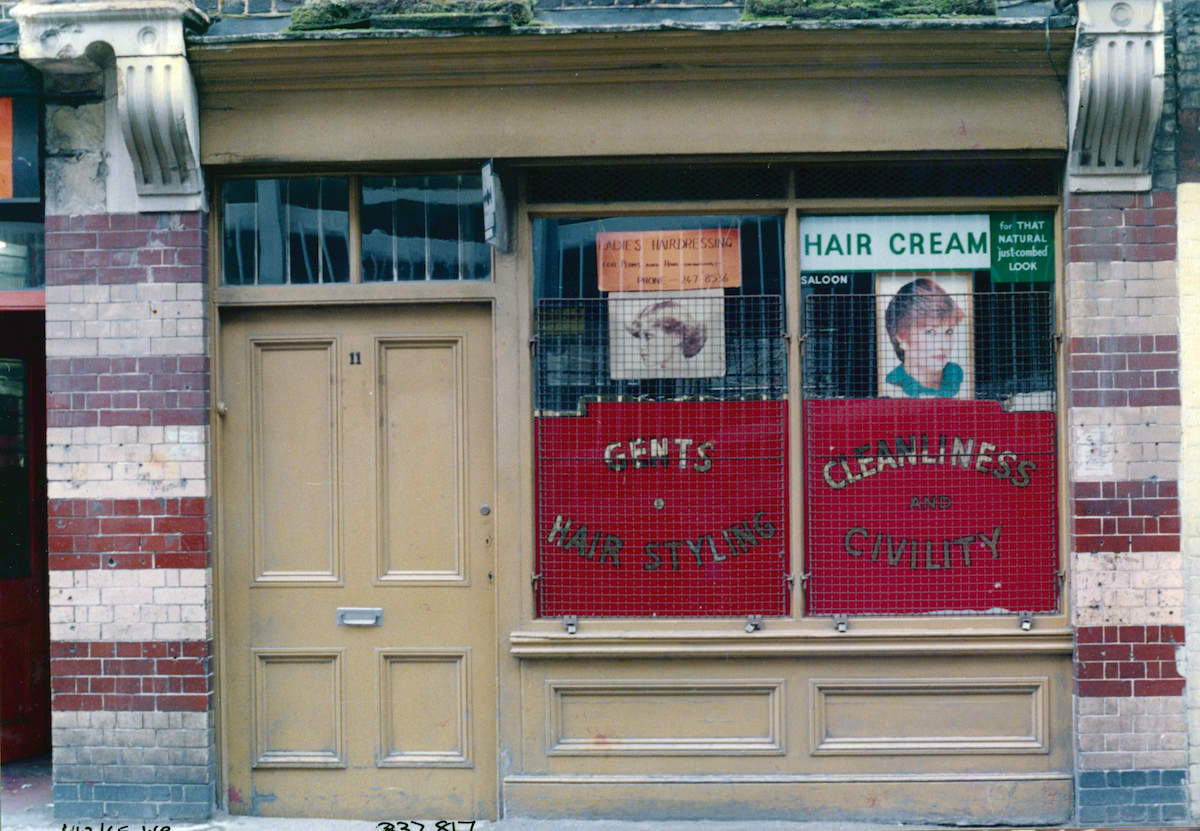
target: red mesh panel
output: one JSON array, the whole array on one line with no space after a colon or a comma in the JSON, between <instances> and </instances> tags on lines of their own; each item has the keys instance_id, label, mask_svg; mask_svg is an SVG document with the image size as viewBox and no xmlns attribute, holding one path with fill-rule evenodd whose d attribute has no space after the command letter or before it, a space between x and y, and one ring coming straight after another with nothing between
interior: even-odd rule
<instances>
[{"instance_id":1,"label":"red mesh panel","mask_svg":"<svg viewBox=\"0 0 1200 831\"><path fill-rule=\"evenodd\" d=\"M537 418L539 615L639 616L780 615L788 613L787 574L786 401L601 402L587 405L584 415Z\"/></svg>"},{"instance_id":2,"label":"red mesh panel","mask_svg":"<svg viewBox=\"0 0 1200 831\"><path fill-rule=\"evenodd\" d=\"M806 500L807 610L810 614L1039 611L1057 609L1056 429L1053 411L1007 412L995 401L867 399L863 400L809 400L804 407Z\"/></svg>"}]
</instances>

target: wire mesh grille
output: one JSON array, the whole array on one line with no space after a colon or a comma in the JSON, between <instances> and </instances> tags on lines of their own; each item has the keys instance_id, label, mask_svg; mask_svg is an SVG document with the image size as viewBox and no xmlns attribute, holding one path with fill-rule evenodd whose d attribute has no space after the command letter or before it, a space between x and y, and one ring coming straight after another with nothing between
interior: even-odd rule
<instances>
[{"instance_id":1,"label":"wire mesh grille","mask_svg":"<svg viewBox=\"0 0 1200 831\"><path fill-rule=\"evenodd\" d=\"M782 399L786 393L787 378L782 301L779 296L710 296L691 298L665 293L635 293L640 296L603 299L547 299L539 301L536 312L535 405L539 415L581 412L586 402L600 400L644 401Z\"/></svg>"},{"instance_id":2,"label":"wire mesh grille","mask_svg":"<svg viewBox=\"0 0 1200 831\"><path fill-rule=\"evenodd\" d=\"M675 297L674 293L614 294L606 300L542 300L537 308L536 423L538 493L538 614L701 616L786 613L788 608L786 359L781 299L776 296L721 296ZM703 345L689 327L705 328ZM655 334L649 346L641 336L649 330Z\"/></svg>"},{"instance_id":3,"label":"wire mesh grille","mask_svg":"<svg viewBox=\"0 0 1200 831\"><path fill-rule=\"evenodd\" d=\"M927 293L911 303L903 298L912 275L877 276L875 294L811 295L805 298L804 416L807 610L811 614L1052 611L1058 606L1056 428L1052 297L1046 292ZM938 281L953 286L954 275L942 275Z\"/></svg>"}]
</instances>

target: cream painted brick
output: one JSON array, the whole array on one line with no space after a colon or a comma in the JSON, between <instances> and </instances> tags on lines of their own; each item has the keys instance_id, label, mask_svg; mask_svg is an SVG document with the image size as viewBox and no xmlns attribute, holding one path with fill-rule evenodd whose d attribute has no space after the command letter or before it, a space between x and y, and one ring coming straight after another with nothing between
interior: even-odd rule
<instances>
[{"instance_id":1,"label":"cream painted brick","mask_svg":"<svg viewBox=\"0 0 1200 831\"><path fill-rule=\"evenodd\" d=\"M1101 715L1104 711L1104 699L1100 697L1075 697L1077 715L1081 716L1092 715Z\"/></svg>"},{"instance_id":2,"label":"cream painted brick","mask_svg":"<svg viewBox=\"0 0 1200 831\"><path fill-rule=\"evenodd\" d=\"M1132 769L1134 765L1134 754L1127 752L1099 752L1097 753L1081 753L1077 755L1076 761L1078 769L1089 770L1125 770Z\"/></svg>"},{"instance_id":3,"label":"cream painted brick","mask_svg":"<svg viewBox=\"0 0 1200 831\"><path fill-rule=\"evenodd\" d=\"M71 327L70 323L63 321L51 321L46 323L45 334L47 338L69 338L71 335Z\"/></svg>"},{"instance_id":4,"label":"cream painted brick","mask_svg":"<svg viewBox=\"0 0 1200 831\"><path fill-rule=\"evenodd\" d=\"M151 339L150 349L154 354L165 355L201 355L206 353L206 343L204 337L179 337L169 338L164 337Z\"/></svg>"},{"instance_id":5,"label":"cream painted brick","mask_svg":"<svg viewBox=\"0 0 1200 831\"><path fill-rule=\"evenodd\" d=\"M187 461L179 463L179 475L186 479L205 479L207 472L207 465L203 462L196 462Z\"/></svg>"},{"instance_id":6,"label":"cream painted brick","mask_svg":"<svg viewBox=\"0 0 1200 831\"><path fill-rule=\"evenodd\" d=\"M141 463L150 462L152 455L151 446L143 444L132 443L99 445L99 460L104 462L121 463Z\"/></svg>"},{"instance_id":7,"label":"cream painted brick","mask_svg":"<svg viewBox=\"0 0 1200 831\"><path fill-rule=\"evenodd\" d=\"M153 445L164 443L165 437L165 428L160 426L144 426L138 428L137 437L137 442Z\"/></svg>"},{"instance_id":8,"label":"cream painted brick","mask_svg":"<svg viewBox=\"0 0 1200 831\"><path fill-rule=\"evenodd\" d=\"M1143 770L1164 769L1176 769L1185 767L1187 763L1187 754L1185 750L1162 750L1157 751L1138 753L1133 753L1133 769Z\"/></svg>"},{"instance_id":9,"label":"cream painted brick","mask_svg":"<svg viewBox=\"0 0 1200 831\"><path fill-rule=\"evenodd\" d=\"M161 640L195 640L206 639L208 635L207 623L155 623L152 630L153 638Z\"/></svg>"},{"instance_id":10,"label":"cream painted brick","mask_svg":"<svg viewBox=\"0 0 1200 831\"><path fill-rule=\"evenodd\" d=\"M53 589L62 588L68 588L74 586L74 571L68 571L52 570L48 572L49 582L49 587Z\"/></svg>"},{"instance_id":11,"label":"cream painted brick","mask_svg":"<svg viewBox=\"0 0 1200 831\"><path fill-rule=\"evenodd\" d=\"M204 587L190 587L170 588L164 587L153 589L153 603L160 605L186 605L193 604L203 606L206 600Z\"/></svg>"},{"instance_id":12,"label":"cream painted brick","mask_svg":"<svg viewBox=\"0 0 1200 831\"><path fill-rule=\"evenodd\" d=\"M212 582L211 570L207 569L178 569L172 570L177 576L179 586L210 586Z\"/></svg>"},{"instance_id":13,"label":"cream painted brick","mask_svg":"<svg viewBox=\"0 0 1200 831\"><path fill-rule=\"evenodd\" d=\"M206 297L205 284L201 283L176 283L177 299L182 300L204 300Z\"/></svg>"},{"instance_id":14,"label":"cream painted brick","mask_svg":"<svg viewBox=\"0 0 1200 831\"><path fill-rule=\"evenodd\" d=\"M110 302L99 307L98 316L99 320L118 321L143 320L149 317L151 313L150 304L145 302Z\"/></svg>"},{"instance_id":15,"label":"cream painted brick","mask_svg":"<svg viewBox=\"0 0 1200 831\"><path fill-rule=\"evenodd\" d=\"M135 605L123 605L116 608L111 622L121 624L134 624L143 622L142 607Z\"/></svg>"},{"instance_id":16,"label":"cream painted brick","mask_svg":"<svg viewBox=\"0 0 1200 831\"><path fill-rule=\"evenodd\" d=\"M101 306L109 304L111 300L111 286L107 285L85 285L80 287L82 288L82 302L94 304Z\"/></svg>"},{"instance_id":17,"label":"cream painted brick","mask_svg":"<svg viewBox=\"0 0 1200 831\"><path fill-rule=\"evenodd\" d=\"M45 312L47 321L85 321L98 320L99 308L96 304L86 303L52 303L47 299Z\"/></svg>"},{"instance_id":18,"label":"cream painted brick","mask_svg":"<svg viewBox=\"0 0 1200 831\"><path fill-rule=\"evenodd\" d=\"M163 569L137 569L136 572L139 585L146 587L159 587L165 585L165 574Z\"/></svg>"},{"instance_id":19,"label":"cream painted brick","mask_svg":"<svg viewBox=\"0 0 1200 831\"><path fill-rule=\"evenodd\" d=\"M133 587L122 587L118 588L109 588L101 590L100 602L104 604L121 605L138 605L155 602L154 593L159 590L153 588Z\"/></svg>"},{"instance_id":20,"label":"cream painted brick","mask_svg":"<svg viewBox=\"0 0 1200 831\"><path fill-rule=\"evenodd\" d=\"M154 340L150 338L139 338L135 337L123 338L101 338L98 343L101 354L113 356L140 356L148 354L161 354L154 347Z\"/></svg>"},{"instance_id":21,"label":"cream painted brick","mask_svg":"<svg viewBox=\"0 0 1200 831\"><path fill-rule=\"evenodd\" d=\"M154 304L154 308L162 318L203 318L204 312L204 304L199 301L177 301L173 302L161 302Z\"/></svg>"},{"instance_id":22,"label":"cream painted brick","mask_svg":"<svg viewBox=\"0 0 1200 831\"><path fill-rule=\"evenodd\" d=\"M98 344L93 341L72 338L67 340L55 339L47 339L46 346L46 354L48 358L59 357L87 357L99 355Z\"/></svg>"},{"instance_id":23,"label":"cream painted brick","mask_svg":"<svg viewBox=\"0 0 1200 831\"><path fill-rule=\"evenodd\" d=\"M100 603L100 590L77 587L66 589L51 589L49 598L51 605L67 606L94 605Z\"/></svg>"},{"instance_id":24,"label":"cream painted brick","mask_svg":"<svg viewBox=\"0 0 1200 831\"><path fill-rule=\"evenodd\" d=\"M163 321L158 335L161 337L166 337L171 338L176 337L180 334L178 330L177 319L168 319Z\"/></svg>"},{"instance_id":25,"label":"cream painted brick","mask_svg":"<svg viewBox=\"0 0 1200 831\"><path fill-rule=\"evenodd\" d=\"M207 322L201 319L180 319L176 325L176 334L179 336L188 337L203 336L207 330Z\"/></svg>"},{"instance_id":26,"label":"cream painted brick","mask_svg":"<svg viewBox=\"0 0 1200 831\"><path fill-rule=\"evenodd\" d=\"M155 639L154 624L138 622L116 622L101 625L102 639L114 641L138 641Z\"/></svg>"},{"instance_id":27,"label":"cream painted brick","mask_svg":"<svg viewBox=\"0 0 1200 831\"><path fill-rule=\"evenodd\" d=\"M101 636L101 624L83 624L77 623L51 623L50 630L50 641L89 640L99 640Z\"/></svg>"},{"instance_id":28,"label":"cream painted brick","mask_svg":"<svg viewBox=\"0 0 1200 831\"><path fill-rule=\"evenodd\" d=\"M70 623L74 621L74 607L68 606L64 607L58 606L49 608L49 621L51 624L62 623Z\"/></svg>"},{"instance_id":29,"label":"cream painted brick","mask_svg":"<svg viewBox=\"0 0 1200 831\"><path fill-rule=\"evenodd\" d=\"M135 285L135 292L137 297L142 300L158 302L176 300L178 296L178 284L172 283L141 283Z\"/></svg>"},{"instance_id":30,"label":"cream painted brick","mask_svg":"<svg viewBox=\"0 0 1200 831\"><path fill-rule=\"evenodd\" d=\"M167 622L168 618L168 609L160 606L146 605L138 608L141 621L147 623L158 623ZM205 618L200 616L199 621Z\"/></svg>"},{"instance_id":31,"label":"cream painted brick","mask_svg":"<svg viewBox=\"0 0 1200 831\"><path fill-rule=\"evenodd\" d=\"M105 339L120 335L120 333L114 330L114 326L111 322L105 321L91 321L84 324L82 331L78 336L91 339Z\"/></svg>"},{"instance_id":32,"label":"cream painted brick","mask_svg":"<svg viewBox=\"0 0 1200 831\"><path fill-rule=\"evenodd\" d=\"M93 462L100 461L100 447L95 445L58 445L48 444L46 451L47 462L55 464L71 464L79 462Z\"/></svg>"},{"instance_id":33,"label":"cream painted brick","mask_svg":"<svg viewBox=\"0 0 1200 831\"><path fill-rule=\"evenodd\" d=\"M111 622L114 616L113 609L106 606L94 606L87 609L88 618L86 619L91 623L104 623Z\"/></svg>"}]
</instances>

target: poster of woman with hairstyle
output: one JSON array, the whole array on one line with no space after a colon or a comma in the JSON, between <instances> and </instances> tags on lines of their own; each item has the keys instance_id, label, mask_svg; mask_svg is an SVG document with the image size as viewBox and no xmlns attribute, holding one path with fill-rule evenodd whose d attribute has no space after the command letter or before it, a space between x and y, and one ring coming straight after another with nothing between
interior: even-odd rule
<instances>
[{"instance_id":1,"label":"poster of woman with hairstyle","mask_svg":"<svg viewBox=\"0 0 1200 831\"><path fill-rule=\"evenodd\" d=\"M969 399L973 397L972 310L969 274L954 272L880 274L876 276L877 320L878 390L881 397Z\"/></svg>"}]
</instances>

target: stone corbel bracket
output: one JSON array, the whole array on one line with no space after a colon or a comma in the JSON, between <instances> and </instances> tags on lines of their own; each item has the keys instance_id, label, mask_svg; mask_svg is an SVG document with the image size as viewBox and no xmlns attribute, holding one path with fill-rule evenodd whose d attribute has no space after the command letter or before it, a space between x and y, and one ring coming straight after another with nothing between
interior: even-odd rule
<instances>
[{"instance_id":1,"label":"stone corbel bracket","mask_svg":"<svg viewBox=\"0 0 1200 831\"><path fill-rule=\"evenodd\" d=\"M1083 0L1079 4L1079 18L1070 83L1070 127L1069 186L1071 191L1143 191L1151 189L1153 144L1163 105L1165 61L1164 50L1164 14L1162 0Z\"/></svg>"},{"instance_id":2,"label":"stone corbel bracket","mask_svg":"<svg viewBox=\"0 0 1200 831\"><path fill-rule=\"evenodd\" d=\"M140 208L164 210L193 210L202 203L203 183L198 154L198 111L196 90L185 54L185 31L202 31L211 21L192 4L178 0L120 0L116 2L26 2L13 7L11 14L19 24L19 56L49 76L71 76L115 69L116 116L131 164Z\"/></svg>"}]
</instances>

